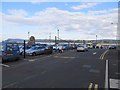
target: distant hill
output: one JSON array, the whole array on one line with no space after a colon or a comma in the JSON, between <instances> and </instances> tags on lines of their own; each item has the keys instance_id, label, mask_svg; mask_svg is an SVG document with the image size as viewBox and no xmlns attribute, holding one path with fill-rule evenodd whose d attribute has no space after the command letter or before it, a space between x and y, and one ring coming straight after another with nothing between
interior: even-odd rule
<instances>
[{"instance_id":1,"label":"distant hill","mask_svg":"<svg viewBox=\"0 0 120 90\"><path fill-rule=\"evenodd\" d=\"M21 39L7 39L6 41L14 42L21 43L25 40Z\"/></svg>"},{"instance_id":2,"label":"distant hill","mask_svg":"<svg viewBox=\"0 0 120 90\"><path fill-rule=\"evenodd\" d=\"M113 39L100 39L102 40L97 40L97 43L103 42L106 43L113 43L117 41ZM7 41L15 42L19 43L23 43L24 39L7 39ZM75 42L80 43L84 41L82 40L61 40L58 42ZM50 40L48 39L36 39L36 42L50 42ZM87 42L96 42L96 40L84 40ZM55 42L56 41L52 39L51 42ZM27 39L26 42L28 41Z\"/></svg>"}]
</instances>

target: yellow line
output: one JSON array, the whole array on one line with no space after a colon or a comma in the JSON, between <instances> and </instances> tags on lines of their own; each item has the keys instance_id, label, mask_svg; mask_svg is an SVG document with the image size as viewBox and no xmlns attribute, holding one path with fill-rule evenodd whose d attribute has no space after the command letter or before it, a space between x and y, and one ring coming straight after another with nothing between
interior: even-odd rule
<instances>
[{"instance_id":1,"label":"yellow line","mask_svg":"<svg viewBox=\"0 0 120 90\"><path fill-rule=\"evenodd\" d=\"M98 90L98 84L95 84L94 89L94 90Z\"/></svg>"},{"instance_id":2,"label":"yellow line","mask_svg":"<svg viewBox=\"0 0 120 90\"><path fill-rule=\"evenodd\" d=\"M88 90L92 90L93 83L90 83Z\"/></svg>"}]
</instances>

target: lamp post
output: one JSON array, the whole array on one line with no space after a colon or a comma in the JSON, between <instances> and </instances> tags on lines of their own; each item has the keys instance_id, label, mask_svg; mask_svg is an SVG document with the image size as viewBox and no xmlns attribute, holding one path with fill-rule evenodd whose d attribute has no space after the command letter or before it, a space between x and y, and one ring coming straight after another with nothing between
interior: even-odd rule
<instances>
[{"instance_id":1,"label":"lamp post","mask_svg":"<svg viewBox=\"0 0 120 90\"><path fill-rule=\"evenodd\" d=\"M58 44L59 42L59 28L58 30Z\"/></svg>"},{"instance_id":2,"label":"lamp post","mask_svg":"<svg viewBox=\"0 0 120 90\"><path fill-rule=\"evenodd\" d=\"M28 32L28 39L29 41L30 32Z\"/></svg>"},{"instance_id":3,"label":"lamp post","mask_svg":"<svg viewBox=\"0 0 120 90\"><path fill-rule=\"evenodd\" d=\"M51 32L49 38L49 42L51 45Z\"/></svg>"},{"instance_id":4,"label":"lamp post","mask_svg":"<svg viewBox=\"0 0 120 90\"><path fill-rule=\"evenodd\" d=\"M98 36L96 34L96 45L97 43L97 38Z\"/></svg>"},{"instance_id":5,"label":"lamp post","mask_svg":"<svg viewBox=\"0 0 120 90\"><path fill-rule=\"evenodd\" d=\"M120 49L120 34L118 30L119 30L119 23L118 25L119 21L118 23L111 22L112 25L117 25L117 31L116 36L116 40L115 44L118 45L118 49Z\"/></svg>"}]
</instances>

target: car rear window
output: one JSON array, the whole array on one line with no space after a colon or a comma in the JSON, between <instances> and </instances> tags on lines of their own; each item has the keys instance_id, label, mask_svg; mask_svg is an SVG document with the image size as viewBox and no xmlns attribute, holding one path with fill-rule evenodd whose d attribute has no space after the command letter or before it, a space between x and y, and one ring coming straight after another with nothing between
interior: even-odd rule
<instances>
[{"instance_id":1,"label":"car rear window","mask_svg":"<svg viewBox=\"0 0 120 90\"><path fill-rule=\"evenodd\" d=\"M7 44L7 51L15 51L19 50L19 48L17 44Z\"/></svg>"}]
</instances>

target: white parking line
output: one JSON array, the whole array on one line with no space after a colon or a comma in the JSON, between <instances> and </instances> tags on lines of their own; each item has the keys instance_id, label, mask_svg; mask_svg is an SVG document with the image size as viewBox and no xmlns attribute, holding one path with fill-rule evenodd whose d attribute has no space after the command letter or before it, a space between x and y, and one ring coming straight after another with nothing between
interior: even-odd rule
<instances>
[{"instance_id":1,"label":"white parking line","mask_svg":"<svg viewBox=\"0 0 120 90\"><path fill-rule=\"evenodd\" d=\"M108 89L108 60L106 60L106 65L105 78L105 88Z\"/></svg>"},{"instance_id":2,"label":"white parking line","mask_svg":"<svg viewBox=\"0 0 120 90\"><path fill-rule=\"evenodd\" d=\"M104 57L108 51L107 49L100 57L101 60L105 59L104 58Z\"/></svg>"},{"instance_id":3,"label":"white parking line","mask_svg":"<svg viewBox=\"0 0 120 90\"><path fill-rule=\"evenodd\" d=\"M110 88L111 88L114 89L112 88L116 89L120 89L120 80L118 79L110 79Z\"/></svg>"},{"instance_id":4,"label":"white parking line","mask_svg":"<svg viewBox=\"0 0 120 90\"><path fill-rule=\"evenodd\" d=\"M32 59L27 61L32 62L36 60L34 59Z\"/></svg>"},{"instance_id":5,"label":"white parking line","mask_svg":"<svg viewBox=\"0 0 120 90\"><path fill-rule=\"evenodd\" d=\"M5 67L11 67L8 65L4 64L0 64L1 65Z\"/></svg>"},{"instance_id":6,"label":"white parking line","mask_svg":"<svg viewBox=\"0 0 120 90\"><path fill-rule=\"evenodd\" d=\"M96 55L97 53L98 52L94 52L93 55Z\"/></svg>"},{"instance_id":7,"label":"white parking line","mask_svg":"<svg viewBox=\"0 0 120 90\"><path fill-rule=\"evenodd\" d=\"M8 84L10 85L3 86L3 88L7 88L16 84L17 84L17 82L13 82L13 83Z\"/></svg>"}]
</instances>

